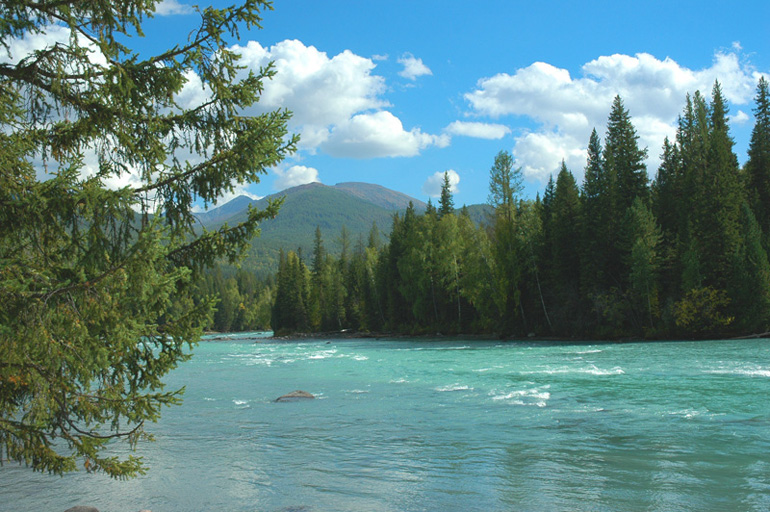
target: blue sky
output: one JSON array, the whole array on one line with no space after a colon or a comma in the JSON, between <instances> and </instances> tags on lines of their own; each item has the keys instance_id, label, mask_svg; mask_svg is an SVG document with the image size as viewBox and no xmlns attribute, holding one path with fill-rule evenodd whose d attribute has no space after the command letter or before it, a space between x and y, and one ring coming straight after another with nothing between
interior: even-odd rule
<instances>
[{"instance_id":1,"label":"blue sky","mask_svg":"<svg viewBox=\"0 0 770 512\"><path fill-rule=\"evenodd\" d=\"M290 186L316 180L329 185L346 181L362 181L380 184L424 200L438 192L439 175L451 171L457 205L486 202L489 170L498 151L511 151L525 175L525 197L534 197L564 158L580 184L590 130L595 127L602 138L612 98L620 93L633 118L642 146L649 147L648 173L654 177L664 135L672 136L687 93L699 89L708 95L716 78L730 103L731 127L739 160L743 163L753 120L752 111L758 74L770 74L770 1L717 2L712 0L615 2L402 0L275 0L274 11L264 13L263 30L243 31L238 45L245 65L255 67L274 59L279 74L266 87L265 95L256 109L284 107L296 112L290 128L303 136L299 152L257 183L238 191L261 197ZM146 41L137 42L138 47L166 46L184 39L198 20L182 0L167 1L160 7L162 15L148 23ZM192 102L204 93L191 82L184 96Z\"/></svg>"}]
</instances>

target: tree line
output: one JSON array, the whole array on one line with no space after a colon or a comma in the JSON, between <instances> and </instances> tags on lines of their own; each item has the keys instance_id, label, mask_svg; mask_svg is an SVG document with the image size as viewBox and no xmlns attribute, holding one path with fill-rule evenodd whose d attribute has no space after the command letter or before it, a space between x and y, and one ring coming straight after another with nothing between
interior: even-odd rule
<instances>
[{"instance_id":1,"label":"tree line","mask_svg":"<svg viewBox=\"0 0 770 512\"><path fill-rule=\"evenodd\" d=\"M656 178L650 182L645 162L648 149L640 148L631 117L619 96L613 100L603 143L595 129L590 136L583 182L579 185L565 163L534 200L521 199L522 175L508 152L498 153L490 172L488 221L474 224L465 209L455 210L447 175L438 204L419 214L412 205L402 214L395 214L389 242L381 243L375 226L368 241L358 240L353 247L343 229L340 257L327 254L319 228L311 256L291 251L280 255L271 324L275 332L350 330L407 333L491 333L507 336L537 335L615 339L629 337L652 338L734 336L766 332L770 319L770 103L767 80L759 79L754 109L755 119L746 165L740 168L728 124L728 110L719 82L715 83L709 100L699 92L687 96L674 141L665 139Z\"/></svg>"}]
</instances>

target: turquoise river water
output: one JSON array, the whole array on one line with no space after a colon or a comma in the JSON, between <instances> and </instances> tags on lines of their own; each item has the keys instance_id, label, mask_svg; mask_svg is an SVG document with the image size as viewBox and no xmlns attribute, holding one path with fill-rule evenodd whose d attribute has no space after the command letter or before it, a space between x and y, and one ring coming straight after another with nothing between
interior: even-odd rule
<instances>
[{"instance_id":1,"label":"turquoise river water","mask_svg":"<svg viewBox=\"0 0 770 512\"><path fill-rule=\"evenodd\" d=\"M74 505L92 505L104 512L266 511L301 512L340 511L770 511L770 344L766 340L605 344L391 340L339 340L292 343L275 341L253 334L200 343L193 358L168 377L169 387L187 386L183 406L166 409L160 422L149 426L157 441L139 446L150 471L146 476L126 482L80 472L60 478L35 473L13 464L0 468L0 510L39 510L61 512ZM315 400L275 404L275 398L298 388L315 394Z\"/></svg>"}]
</instances>

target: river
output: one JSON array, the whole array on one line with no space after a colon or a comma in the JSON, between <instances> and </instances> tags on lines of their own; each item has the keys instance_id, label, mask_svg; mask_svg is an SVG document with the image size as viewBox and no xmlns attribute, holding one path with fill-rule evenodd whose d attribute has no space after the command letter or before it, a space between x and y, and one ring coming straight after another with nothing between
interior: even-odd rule
<instances>
[{"instance_id":1,"label":"river","mask_svg":"<svg viewBox=\"0 0 770 512\"><path fill-rule=\"evenodd\" d=\"M0 468L0 510L41 510L57 512L79 504L98 507L101 512L273 511L668 511L770 511L770 343L764 340L633 343L547 343L434 340L331 340L289 343L246 334L199 344L193 357L167 377L170 388L186 386L184 405L166 409L159 423L147 426L157 441L139 445L150 473L126 482L80 472L61 478L38 474L14 464ZM276 404L275 398L298 388L316 395L314 400Z\"/></svg>"}]
</instances>

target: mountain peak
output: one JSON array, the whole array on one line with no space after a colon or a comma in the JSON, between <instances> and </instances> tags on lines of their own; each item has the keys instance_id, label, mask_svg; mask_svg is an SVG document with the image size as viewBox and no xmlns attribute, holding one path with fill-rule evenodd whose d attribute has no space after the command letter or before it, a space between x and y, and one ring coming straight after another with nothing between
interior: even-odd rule
<instances>
[{"instance_id":1,"label":"mountain peak","mask_svg":"<svg viewBox=\"0 0 770 512\"><path fill-rule=\"evenodd\" d=\"M334 188L344 191L354 196L381 207L387 210L405 210L411 201L418 210L424 209L426 206L424 202L402 193L387 188L380 185L360 182L343 182L335 185Z\"/></svg>"}]
</instances>

